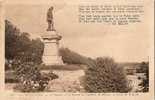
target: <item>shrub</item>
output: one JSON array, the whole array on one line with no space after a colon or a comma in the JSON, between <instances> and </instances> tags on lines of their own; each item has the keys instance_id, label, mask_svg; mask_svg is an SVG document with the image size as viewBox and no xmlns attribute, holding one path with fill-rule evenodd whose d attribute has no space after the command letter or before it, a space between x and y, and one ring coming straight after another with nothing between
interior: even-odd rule
<instances>
[{"instance_id":1,"label":"shrub","mask_svg":"<svg viewBox=\"0 0 155 100\"><path fill-rule=\"evenodd\" d=\"M19 84L16 84L18 85L13 88L16 90L18 90L22 92L34 92L43 91L47 88L49 81L54 79L58 78L58 76L51 72L48 74L43 73L43 74L41 73L39 67L38 69L38 65L36 65L33 63L27 63L19 64L21 63L17 63L13 65L16 66L15 72L17 77L15 77L19 80Z\"/></svg>"},{"instance_id":2,"label":"shrub","mask_svg":"<svg viewBox=\"0 0 155 100\"><path fill-rule=\"evenodd\" d=\"M139 67L138 72L144 73L145 77L141 78L142 82L138 85L141 87L141 90L137 92L148 92L149 90L149 63L147 62L142 62L140 65L140 69Z\"/></svg>"},{"instance_id":3,"label":"shrub","mask_svg":"<svg viewBox=\"0 0 155 100\"><path fill-rule=\"evenodd\" d=\"M95 60L93 61L92 59L91 61L88 65L88 67L85 71L84 82L84 84L83 84L86 91L89 92L101 93L104 92L127 92L131 89L128 87L128 83L126 77L126 76L123 71L122 67L120 67L115 63L113 59L109 58L105 57L107 58L98 58Z\"/></svg>"}]
</instances>

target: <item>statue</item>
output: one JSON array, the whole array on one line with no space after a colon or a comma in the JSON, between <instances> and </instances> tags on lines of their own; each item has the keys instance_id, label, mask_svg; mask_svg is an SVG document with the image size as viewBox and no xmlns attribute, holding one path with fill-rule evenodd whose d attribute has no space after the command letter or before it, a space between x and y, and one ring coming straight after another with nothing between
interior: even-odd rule
<instances>
[{"instance_id":1,"label":"statue","mask_svg":"<svg viewBox=\"0 0 155 100\"><path fill-rule=\"evenodd\" d=\"M48 10L47 15L47 20L48 26L47 31L55 31L53 17L53 9L54 9L52 5Z\"/></svg>"},{"instance_id":2,"label":"statue","mask_svg":"<svg viewBox=\"0 0 155 100\"><path fill-rule=\"evenodd\" d=\"M48 65L63 65L63 62L60 55L59 54L59 42L61 39L62 38L55 29L54 26L53 13L53 9L55 8L51 7L50 7L47 12L46 18L47 16L46 20L48 24L48 26L46 32L43 34L42 39L44 43L44 47L43 54L42 58L43 64Z\"/></svg>"}]
</instances>

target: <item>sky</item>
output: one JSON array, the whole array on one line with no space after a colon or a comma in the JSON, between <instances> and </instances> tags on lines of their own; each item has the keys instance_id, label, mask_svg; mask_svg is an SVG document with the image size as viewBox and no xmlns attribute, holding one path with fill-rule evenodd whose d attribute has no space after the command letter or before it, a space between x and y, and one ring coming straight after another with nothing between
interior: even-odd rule
<instances>
[{"instance_id":1,"label":"sky","mask_svg":"<svg viewBox=\"0 0 155 100\"><path fill-rule=\"evenodd\" d=\"M61 46L66 47L85 56L92 57L92 58L97 57L107 56L112 57L118 62L137 62L146 61L148 60L150 44L150 35L152 34L150 30L152 27L150 23L152 17L150 17L152 13L151 12L149 7L148 6L144 6L145 10L144 9L144 14L142 17L142 22L140 23L133 24L121 26L117 26L107 25L102 23L98 24L83 24L78 22L78 7L80 0L54 0L22 0L12 0L10 1L6 0L5 13L5 17L15 25L23 32L27 32L30 33L31 37L34 38L39 37L46 32L47 24L46 20L46 16L47 10L51 5L54 6L54 17L55 27L58 33L62 34ZM102 2L101 2L100 4L106 4Z\"/></svg>"}]
</instances>

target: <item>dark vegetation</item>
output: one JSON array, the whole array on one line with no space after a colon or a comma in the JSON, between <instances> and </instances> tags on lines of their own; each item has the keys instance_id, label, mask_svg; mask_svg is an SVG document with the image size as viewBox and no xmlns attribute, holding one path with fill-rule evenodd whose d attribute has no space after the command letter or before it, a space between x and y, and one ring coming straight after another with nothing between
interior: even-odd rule
<instances>
[{"instance_id":1,"label":"dark vegetation","mask_svg":"<svg viewBox=\"0 0 155 100\"><path fill-rule=\"evenodd\" d=\"M79 54L75 52L70 50L71 49L65 48L60 48L60 51L59 49L60 54L62 57L63 62L69 64L87 64L88 60L88 58Z\"/></svg>"},{"instance_id":2,"label":"dark vegetation","mask_svg":"<svg viewBox=\"0 0 155 100\"><path fill-rule=\"evenodd\" d=\"M22 32L15 26L10 22L6 20L5 23L5 57L6 61L5 66L6 73L5 82L11 82L9 83L18 82L18 84L13 88L16 90L24 92L34 92L43 91L46 89L49 82L51 80L58 78L58 76L51 71L50 73L46 74L41 72L38 66L39 65L42 63L41 56L42 58L43 50L43 43L39 40L41 39L30 39L29 34L24 32Z\"/></svg>"},{"instance_id":3,"label":"dark vegetation","mask_svg":"<svg viewBox=\"0 0 155 100\"><path fill-rule=\"evenodd\" d=\"M52 72L46 73L41 73L39 67L38 68L37 64L32 63L29 62L25 63L15 63L12 65L17 67L15 68L16 78L19 82L19 84L13 88L19 91L26 92L35 92L44 91L48 86L49 81L55 79L59 77L51 71Z\"/></svg>"},{"instance_id":4,"label":"dark vegetation","mask_svg":"<svg viewBox=\"0 0 155 100\"><path fill-rule=\"evenodd\" d=\"M144 73L145 77L139 79L142 79L142 82L138 85L142 87L143 88L139 91L142 92L148 92L149 90L149 63L147 62L142 62L140 65L138 70L137 71L137 72L142 73Z\"/></svg>"},{"instance_id":5,"label":"dark vegetation","mask_svg":"<svg viewBox=\"0 0 155 100\"><path fill-rule=\"evenodd\" d=\"M119 92L123 93L131 91L130 90L129 86L128 88L128 83L126 78L126 74L124 72L123 68L117 65L119 64L115 63L113 59L112 58L104 57L100 57L96 59L95 59L93 63L88 66L88 68L85 72L86 74L84 80L85 81L84 85L85 89L89 92L100 93L105 92L103 93L109 92L107 93L114 92Z\"/></svg>"},{"instance_id":6,"label":"dark vegetation","mask_svg":"<svg viewBox=\"0 0 155 100\"><path fill-rule=\"evenodd\" d=\"M15 26L10 22L7 19L5 22L5 56L7 63L10 63L14 60L18 61L27 62L31 61L35 63L39 64L43 61L41 61L41 57L43 52L43 43L39 40L41 39L30 39L29 34L25 32L22 32ZM9 66L7 66L6 68L7 70ZM10 60L11 62L9 62ZM21 58L23 59L20 59Z\"/></svg>"}]
</instances>

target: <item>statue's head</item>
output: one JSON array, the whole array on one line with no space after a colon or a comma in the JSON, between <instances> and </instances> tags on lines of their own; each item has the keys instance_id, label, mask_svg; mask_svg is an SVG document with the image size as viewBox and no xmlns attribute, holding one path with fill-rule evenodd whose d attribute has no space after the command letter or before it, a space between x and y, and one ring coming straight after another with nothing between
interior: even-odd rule
<instances>
[{"instance_id":1,"label":"statue's head","mask_svg":"<svg viewBox=\"0 0 155 100\"><path fill-rule=\"evenodd\" d=\"M53 10L54 8L52 5L49 9L49 10Z\"/></svg>"}]
</instances>

